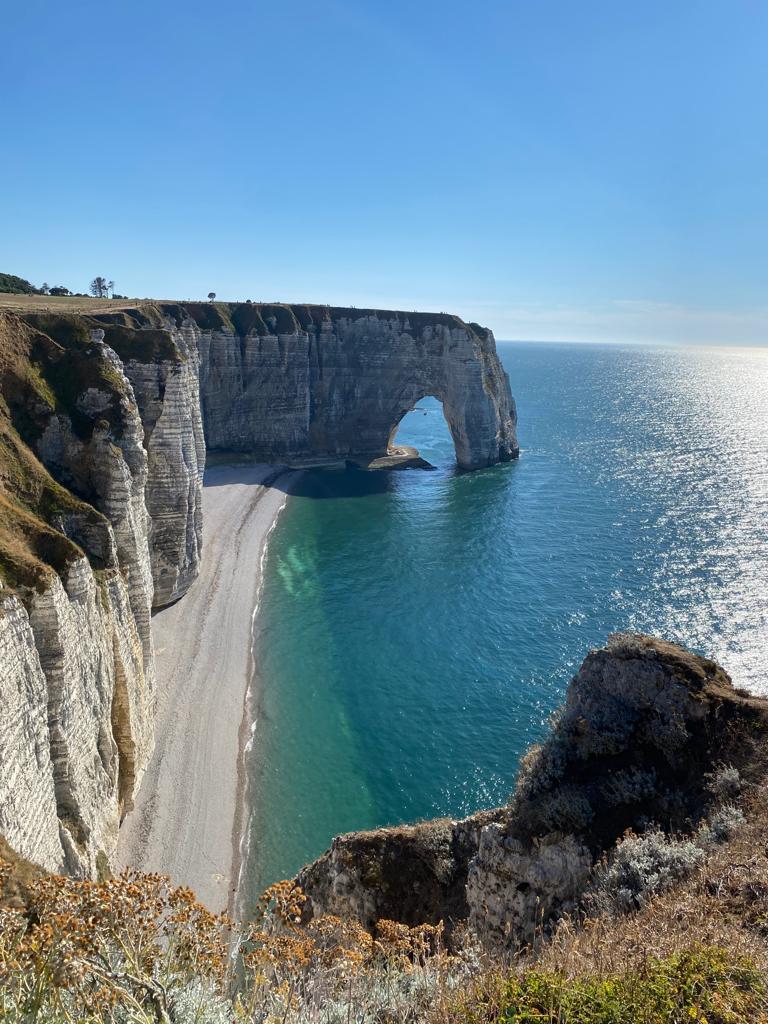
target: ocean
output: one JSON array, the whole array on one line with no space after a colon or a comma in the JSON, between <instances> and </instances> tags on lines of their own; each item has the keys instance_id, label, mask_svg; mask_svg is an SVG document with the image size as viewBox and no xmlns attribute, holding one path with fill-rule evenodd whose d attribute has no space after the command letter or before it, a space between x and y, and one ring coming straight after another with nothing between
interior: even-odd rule
<instances>
[{"instance_id":1,"label":"ocean","mask_svg":"<svg viewBox=\"0 0 768 1024\"><path fill-rule=\"evenodd\" d=\"M351 471L307 472L271 538L254 643L258 680L254 693L255 736L249 768L254 802L246 883L252 895L322 853L336 833L437 816L461 816L504 801L513 787L520 756L545 730L584 654L619 629L645 631L676 640L723 663L738 685L768 693L768 350L498 343L519 410L520 461L473 473L459 473L439 401L425 398L401 423L397 441L414 444L436 469L370 474Z\"/></svg>"}]
</instances>

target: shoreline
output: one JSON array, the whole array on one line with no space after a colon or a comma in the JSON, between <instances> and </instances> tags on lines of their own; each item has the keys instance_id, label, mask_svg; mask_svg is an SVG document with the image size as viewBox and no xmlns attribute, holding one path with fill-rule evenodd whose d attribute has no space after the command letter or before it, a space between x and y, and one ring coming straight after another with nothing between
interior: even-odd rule
<instances>
[{"instance_id":1,"label":"shoreline","mask_svg":"<svg viewBox=\"0 0 768 1024\"><path fill-rule=\"evenodd\" d=\"M245 870L250 852L251 824L255 810L255 804L250 798L250 776L248 770L248 758L254 744L257 720L253 711L254 706L253 697L257 680L257 664L255 654L256 627L264 588L264 573L270 539L286 506L288 495L285 495L283 502L262 537L260 547L258 577L254 605L251 613L248 660L248 682L244 696L243 710L238 737L238 751L236 809L232 833L232 849L233 859L229 877L235 881L235 886L231 889L227 910L231 918L236 921L240 920L245 893L242 888ZM280 471L292 473L294 480L301 470Z\"/></svg>"},{"instance_id":2,"label":"shoreline","mask_svg":"<svg viewBox=\"0 0 768 1024\"><path fill-rule=\"evenodd\" d=\"M158 684L154 750L134 805L121 826L114 866L170 875L172 883L192 888L200 901L215 913L225 909L236 915L240 902L239 889L248 848L248 783L246 761L253 737L252 697L255 684L254 631L261 595L268 540L289 497L283 487L298 471L275 465L217 464L206 469L203 490L204 541L200 575L183 598L153 615L153 633ZM282 478L286 481L280 489L270 486Z\"/></svg>"}]
</instances>

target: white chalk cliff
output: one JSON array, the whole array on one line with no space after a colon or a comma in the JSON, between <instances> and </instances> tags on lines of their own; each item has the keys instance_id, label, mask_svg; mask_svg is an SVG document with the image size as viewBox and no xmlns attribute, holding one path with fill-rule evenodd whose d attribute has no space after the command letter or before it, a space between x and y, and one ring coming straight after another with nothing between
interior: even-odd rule
<instances>
[{"instance_id":1,"label":"white chalk cliff","mask_svg":"<svg viewBox=\"0 0 768 1024\"><path fill-rule=\"evenodd\" d=\"M202 546L201 489L206 447L252 453L257 459L282 463L364 459L384 454L401 417L425 394L441 398L460 466L476 469L517 455L514 404L489 331L449 316L318 307L149 303L98 315L0 314L0 833L18 854L49 869L92 878L108 869L122 818L130 809L153 747L155 681L150 611L181 598L198 574Z\"/></svg>"}]
</instances>

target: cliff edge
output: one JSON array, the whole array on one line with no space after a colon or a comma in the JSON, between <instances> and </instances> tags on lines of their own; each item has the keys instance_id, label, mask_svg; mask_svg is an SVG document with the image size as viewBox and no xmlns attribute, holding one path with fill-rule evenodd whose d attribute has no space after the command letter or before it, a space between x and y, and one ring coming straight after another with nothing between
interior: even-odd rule
<instances>
[{"instance_id":1,"label":"cliff edge","mask_svg":"<svg viewBox=\"0 0 768 1024\"><path fill-rule=\"evenodd\" d=\"M565 706L554 720L549 737L525 756L510 805L455 822L443 820L343 836L317 861L303 869L296 881L308 898L306 917L331 913L354 918L372 931L381 917L411 925L446 923L449 929L464 921L488 944L515 947L526 945L561 916L578 909L629 830L643 835L657 828L671 835L694 833L719 806L720 797L711 779L723 768L746 785L762 771L768 716L768 701L735 690L727 674L715 663L662 640L636 634L617 634L601 649L590 652L568 688Z\"/></svg>"}]
</instances>

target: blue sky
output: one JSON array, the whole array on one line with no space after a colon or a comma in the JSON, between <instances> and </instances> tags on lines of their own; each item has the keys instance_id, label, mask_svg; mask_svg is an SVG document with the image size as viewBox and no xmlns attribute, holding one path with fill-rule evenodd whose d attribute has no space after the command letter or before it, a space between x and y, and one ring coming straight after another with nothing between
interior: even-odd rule
<instances>
[{"instance_id":1,"label":"blue sky","mask_svg":"<svg viewBox=\"0 0 768 1024\"><path fill-rule=\"evenodd\" d=\"M764 0L506 0L409 0L321 0L95 3L28 2L3 9L0 87L7 115L0 148L0 270L81 290L96 273L115 279L119 291L135 296L245 298L446 310L489 324L500 338L768 343L768 2Z\"/></svg>"}]
</instances>

